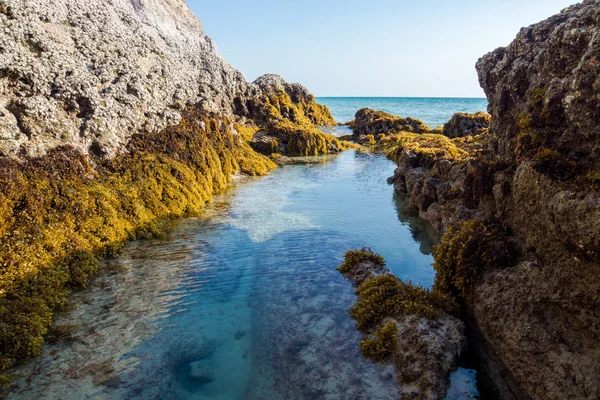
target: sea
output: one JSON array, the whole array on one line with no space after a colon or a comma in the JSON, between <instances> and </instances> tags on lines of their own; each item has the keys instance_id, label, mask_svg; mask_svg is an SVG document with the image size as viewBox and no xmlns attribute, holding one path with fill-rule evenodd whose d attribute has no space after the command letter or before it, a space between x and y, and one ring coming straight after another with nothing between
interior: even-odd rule
<instances>
[{"instance_id":1,"label":"sea","mask_svg":"<svg viewBox=\"0 0 600 400\"><path fill-rule=\"evenodd\" d=\"M406 97L317 97L316 101L329 107L336 121L343 123L353 119L358 110L365 107L383 111L403 117L411 117L420 119L429 126L433 128L443 125L457 112L463 112L474 113L480 111L487 111L488 104L486 98L428 98Z\"/></svg>"}]
</instances>

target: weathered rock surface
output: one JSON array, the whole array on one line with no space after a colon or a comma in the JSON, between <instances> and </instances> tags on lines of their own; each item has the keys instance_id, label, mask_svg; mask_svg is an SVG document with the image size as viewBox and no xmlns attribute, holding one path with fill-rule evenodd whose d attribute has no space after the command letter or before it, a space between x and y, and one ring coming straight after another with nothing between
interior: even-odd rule
<instances>
[{"instance_id":1,"label":"weathered rock surface","mask_svg":"<svg viewBox=\"0 0 600 400\"><path fill-rule=\"evenodd\" d=\"M519 147L550 147L577 161L580 167L600 168L600 151L597 140L600 135L600 100L597 95L600 88L600 3L595 0L586 0L544 21L521 30L514 41L507 48L500 48L478 60L477 67L480 83L488 98L489 110L493 117L494 143L495 154L505 159L513 160L520 151Z\"/></svg>"},{"instance_id":2,"label":"weathered rock surface","mask_svg":"<svg viewBox=\"0 0 600 400\"><path fill-rule=\"evenodd\" d=\"M234 98L255 92L257 88L247 84L242 75L221 58L214 43L204 32L201 24L183 0L145 1L134 0L100 1L91 2L80 0L1 0L0 5L0 103L0 154L9 155L19 154L42 155L49 149L61 145L69 144L85 153L89 151L111 156L119 152L132 134L139 130L157 131L180 120L180 111L185 104L201 104L203 108L232 116Z\"/></svg>"},{"instance_id":3,"label":"weathered rock surface","mask_svg":"<svg viewBox=\"0 0 600 400\"><path fill-rule=\"evenodd\" d=\"M483 355L498 387L502 398L560 399L565 398L594 399L600 397L600 218L599 170L600 164L599 107L600 1L584 1L543 22L521 30L514 42L483 57L476 65L481 84L487 94L492 122L485 149L459 161L442 158L425 164L408 151L397 156L398 168L390 181L398 192L408 194L413 209L443 232L453 225L471 220L500 221L504 227L501 239L515 246L515 262L498 269L482 262L463 297L484 340L490 353ZM456 259L454 263L462 268L469 259ZM454 239L455 231L446 235L442 242ZM453 273L465 274L465 269Z\"/></svg>"},{"instance_id":4,"label":"weathered rock surface","mask_svg":"<svg viewBox=\"0 0 600 400\"><path fill-rule=\"evenodd\" d=\"M486 132L489 128L491 124L491 116L488 114L483 112L479 112L474 114L466 113L456 113L443 127L443 134L451 138L470 136L474 136Z\"/></svg>"},{"instance_id":5,"label":"weathered rock surface","mask_svg":"<svg viewBox=\"0 0 600 400\"><path fill-rule=\"evenodd\" d=\"M374 357L366 348L366 342L376 340L381 341L379 348L393 349L381 360L381 353L376 353L377 361L388 361L395 365L400 398L421 399L440 399L445 397L450 383L449 379L450 373L456 369L459 357L466 347L466 340L463 323L459 319L436 307L435 316L419 315L416 309L410 310L410 306L402 312L385 315L374 327L362 329L365 340L360 344L365 357ZM358 305L363 301L361 293L365 285L376 285L366 290L372 290L386 294L381 297L376 296L377 303L372 306L389 311L387 304L401 302L413 304L427 304L435 295L420 288L415 288L393 276L380 256L372 252L369 248L364 247L360 250L353 250L346 253L345 261L338 270L356 287L359 298ZM388 339L380 336L380 328L389 329L390 322L395 327L393 337ZM390 287L377 281L378 277L390 278L394 284ZM395 285L399 288L406 288L406 292L393 290ZM364 317L364 312L357 313ZM394 341L391 345L386 340ZM359 316L359 328L361 324Z\"/></svg>"},{"instance_id":6,"label":"weathered rock surface","mask_svg":"<svg viewBox=\"0 0 600 400\"><path fill-rule=\"evenodd\" d=\"M357 140L362 136L373 135L375 140L379 139L381 134L385 134L401 132L405 132L424 133L432 130L421 121L410 117L404 118L380 111L367 108L363 108L358 111L352 124L353 135Z\"/></svg>"}]
</instances>

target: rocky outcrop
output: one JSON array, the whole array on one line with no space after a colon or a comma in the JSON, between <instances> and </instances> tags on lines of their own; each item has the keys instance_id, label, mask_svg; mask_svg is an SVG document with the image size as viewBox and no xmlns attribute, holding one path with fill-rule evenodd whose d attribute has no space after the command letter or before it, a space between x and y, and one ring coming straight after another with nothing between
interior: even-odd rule
<instances>
[{"instance_id":1,"label":"rocky outcrop","mask_svg":"<svg viewBox=\"0 0 600 400\"><path fill-rule=\"evenodd\" d=\"M479 346L485 369L491 372L503 398L569 398L594 399L600 397L600 297L600 222L599 134L597 121L600 117L597 92L600 27L600 2L584 1L543 22L522 30L512 44L484 56L476 65L481 84L487 94L492 121L490 132L477 137L483 147L460 159L442 155L436 159L417 157L402 144L392 153L399 166L391 180L398 192L408 194L413 210L434 223L445 235L435 252L436 286L447 290L463 300L484 345Z\"/></svg>"},{"instance_id":2,"label":"rocky outcrop","mask_svg":"<svg viewBox=\"0 0 600 400\"><path fill-rule=\"evenodd\" d=\"M387 135L391 133L405 132L424 133L432 130L421 121L410 117L404 118L380 111L364 108L357 111L354 121L351 124L354 138L360 143L367 143L370 141L376 141L380 139L381 135ZM367 136L372 135L372 137Z\"/></svg>"},{"instance_id":3,"label":"rocky outcrop","mask_svg":"<svg viewBox=\"0 0 600 400\"><path fill-rule=\"evenodd\" d=\"M1 0L0 5L0 80L0 156L42 156L50 149L68 144L82 153L111 158L124 151L131 136L139 131L157 132L180 121L183 109L192 105L242 121L248 118L265 122L271 118L269 99L285 94L294 105L303 105L297 116L289 109L279 109L280 118L294 120L305 116L316 125L333 125L334 121L326 107L316 104L307 89L298 84L288 84L280 76L269 74L258 78L254 84L248 83L240 73L221 58L214 43L204 32L200 22L183 0L140 1L128 0L88 2L82 0L68 1Z\"/></svg>"},{"instance_id":4,"label":"rocky outcrop","mask_svg":"<svg viewBox=\"0 0 600 400\"><path fill-rule=\"evenodd\" d=\"M242 75L221 58L214 43L204 32L201 24L183 0L145 1L120 0L114 1L102 0L98 1L2 0L0 4L0 84L0 154L9 155L25 154L38 156L59 145L70 145L82 152L113 156L120 152L134 133L140 130L156 132L179 121L185 105L201 104L204 109L233 116L235 97L257 94L258 88L246 83Z\"/></svg>"},{"instance_id":5,"label":"rocky outcrop","mask_svg":"<svg viewBox=\"0 0 600 400\"><path fill-rule=\"evenodd\" d=\"M466 113L456 113L443 127L443 135L453 138L478 135L486 132L489 128L491 124L491 116L488 114L483 112L479 112L474 114Z\"/></svg>"},{"instance_id":6,"label":"rocky outcrop","mask_svg":"<svg viewBox=\"0 0 600 400\"><path fill-rule=\"evenodd\" d=\"M94 2L79 0L0 0L0 207L0 371L10 366L17 359L38 355L52 319L54 309L63 305L71 289L84 286L98 268L98 260L115 254L127 240L155 235L170 219L201 211L216 193L224 191L233 174L264 175L277 165L247 145L259 131L270 132L282 125L291 133L282 151L292 154L322 154L343 149L345 144L317 130L317 126L334 124L328 108L318 104L303 86L285 83L281 77L266 74L253 85L219 56L215 44L205 34L200 23L183 0L102 0Z\"/></svg>"},{"instance_id":7,"label":"rocky outcrop","mask_svg":"<svg viewBox=\"0 0 600 400\"><path fill-rule=\"evenodd\" d=\"M363 340L360 345L363 355L370 359L392 363L396 370L400 398L421 399L445 398L450 383L449 378L451 372L457 368L458 357L464 350L466 343L463 324L459 319L451 315L452 310L456 312L455 305L449 297L440 292L430 291L403 282L391 274L382 257L367 248L359 250L351 250L346 253L343 264L339 268L340 272L355 285L358 300L350 309L352 317L358 321L358 328L363 334Z\"/></svg>"}]
</instances>

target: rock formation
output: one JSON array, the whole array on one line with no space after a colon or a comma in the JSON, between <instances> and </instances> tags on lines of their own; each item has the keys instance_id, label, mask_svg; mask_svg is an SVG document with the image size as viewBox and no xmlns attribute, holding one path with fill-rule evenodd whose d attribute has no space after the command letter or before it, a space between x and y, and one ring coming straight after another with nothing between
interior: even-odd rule
<instances>
[{"instance_id":1,"label":"rock formation","mask_svg":"<svg viewBox=\"0 0 600 400\"><path fill-rule=\"evenodd\" d=\"M393 132L396 133L401 131L406 132L422 133L432 131L422 121L410 117L404 118L380 111L373 110L368 108L363 108L358 111L355 116L355 120L351 124L354 138L360 143L367 143L372 140L379 140L381 135L386 135ZM372 135L372 137L367 136Z\"/></svg>"},{"instance_id":2,"label":"rock formation","mask_svg":"<svg viewBox=\"0 0 600 400\"><path fill-rule=\"evenodd\" d=\"M364 338L360 345L363 355L375 361L391 362L396 370L400 399L440 399L446 396L449 385L449 374L457 368L458 357L466 346L463 323L450 313L456 310L456 305L449 297L440 292L433 292L403 282L391 274L382 257L367 248L359 250L351 250L346 253L344 262L339 268L340 272L357 287L356 292L358 300L350 309L351 316L358 321L358 328L363 334Z\"/></svg>"},{"instance_id":3,"label":"rock formation","mask_svg":"<svg viewBox=\"0 0 600 400\"><path fill-rule=\"evenodd\" d=\"M419 144L419 135L403 136L389 154L399 165L391 180L397 192L409 195L411 207L446 234L435 252L436 288L451 293L462 300L473 321L474 344L484 360L482 368L496 384L499 398L568 398L595 399L600 397L600 251L600 142L599 119L600 1L588 0L540 23L521 30L514 42L483 57L477 64L480 82L488 97L492 123L489 133L445 142L440 138L435 142L446 149L433 152ZM457 156L456 145L466 151Z\"/></svg>"},{"instance_id":4,"label":"rock formation","mask_svg":"<svg viewBox=\"0 0 600 400\"><path fill-rule=\"evenodd\" d=\"M468 136L475 136L484 133L489 129L491 122L491 116L483 112L479 112L474 114L464 113L456 113L443 127L443 135L453 138Z\"/></svg>"},{"instance_id":5,"label":"rock formation","mask_svg":"<svg viewBox=\"0 0 600 400\"><path fill-rule=\"evenodd\" d=\"M101 0L93 2L81 0L0 0L0 207L0 371L18 359L38 354L55 308L63 305L70 290L86 285L89 276L96 272L99 259L114 254L127 240L157 234L169 219L200 211L214 194L225 189L233 174L264 175L277 166L268 158L253 151L248 144L257 132L291 132L276 150L290 154L321 154L343 150L348 145L318 130L318 126L335 124L328 109L316 103L313 96L299 84L288 84L277 75L265 75L252 84L219 56L217 48L183 0Z\"/></svg>"}]
</instances>

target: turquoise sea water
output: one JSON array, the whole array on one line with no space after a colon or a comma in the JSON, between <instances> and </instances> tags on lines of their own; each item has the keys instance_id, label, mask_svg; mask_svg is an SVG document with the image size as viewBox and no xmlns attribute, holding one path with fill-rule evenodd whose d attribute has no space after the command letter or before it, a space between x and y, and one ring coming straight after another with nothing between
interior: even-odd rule
<instances>
[{"instance_id":1,"label":"turquoise sea water","mask_svg":"<svg viewBox=\"0 0 600 400\"><path fill-rule=\"evenodd\" d=\"M11 399L220 399L224 400L385 399L398 398L393 369L362 359L358 345L361 338L347 310L355 300L354 289L336 270L346 250L367 245L384 256L392 272L404 280L431 286L434 278L431 250L438 237L426 221L406 215L404 199L395 195L385 179L393 174L394 164L381 155L348 151L340 155L304 158L305 164L287 165L262 178L239 178L227 194L217 197L204 217L184 219L165 238L130 243L118 258L105 261L110 268L95 280L89 288L72 296L75 311L59 315L58 324L76 324L77 332L71 340L46 346L42 355L10 371L20 376ZM477 395L474 371L461 369L453 375L449 399L462 399ZM338 101L338 110L355 106L346 104Z\"/></svg>"},{"instance_id":2,"label":"turquoise sea water","mask_svg":"<svg viewBox=\"0 0 600 400\"><path fill-rule=\"evenodd\" d=\"M368 98L362 97L320 97L316 99L319 103L327 105L330 109L337 122L345 122L353 119L356 112L361 108L366 107L384 111L404 117L411 117L420 119L433 128L442 125L450 119L455 112L465 112L474 113L480 111L487 111L487 100L483 98L387 98L372 97Z\"/></svg>"}]
</instances>

